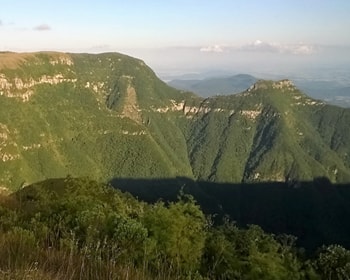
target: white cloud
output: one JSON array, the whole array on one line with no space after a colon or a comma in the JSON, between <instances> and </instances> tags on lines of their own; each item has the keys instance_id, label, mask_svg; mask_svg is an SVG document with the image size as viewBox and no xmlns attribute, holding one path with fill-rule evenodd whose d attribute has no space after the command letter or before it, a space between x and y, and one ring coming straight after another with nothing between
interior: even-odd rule
<instances>
[{"instance_id":1,"label":"white cloud","mask_svg":"<svg viewBox=\"0 0 350 280\"><path fill-rule=\"evenodd\" d=\"M1 19L0 22L0 26L4 25L3 24Z\"/></svg>"},{"instance_id":2,"label":"white cloud","mask_svg":"<svg viewBox=\"0 0 350 280\"><path fill-rule=\"evenodd\" d=\"M51 27L47 24L40 24L42 25L35 26L33 29L37 31L46 31L51 30Z\"/></svg>"},{"instance_id":3,"label":"white cloud","mask_svg":"<svg viewBox=\"0 0 350 280\"><path fill-rule=\"evenodd\" d=\"M284 44L276 43L264 42L260 40L257 40L249 44L244 45L238 48L238 50L243 51L269 52L276 53L294 54L297 55L308 55L312 54L316 51L315 46L302 43L294 44Z\"/></svg>"},{"instance_id":4,"label":"white cloud","mask_svg":"<svg viewBox=\"0 0 350 280\"><path fill-rule=\"evenodd\" d=\"M200 48L200 51L203 52L207 52L220 53L224 52L224 47L219 45L211 45L213 46L209 46Z\"/></svg>"},{"instance_id":5,"label":"white cloud","mask_svg":"<svg viewBox=\"0 0 350 280\"><path fill-rule=\"evenodd\" d=\"M275 42L265 42L261 40L257 39L251 43L243 45L224 45L216 44L208 46L203 47L199 48L200 52L211 53L224 53L245 52L272 53L281 54L300 55L309 55L313 54L320 49L314 45L307 44L303 43L287 44L283 44Z\"/></svg>"},{"instance_id":6,"label":"white cloud","mask_svg":"<svg viewBox=\"0 0 350 280\"><path fill-rule=\"evenodd\" d=\"M276 45L272 43L267 43L260 40L257 40L253 42L242 46L238 48L239 50L244 51L252 51L269 52L274 52L278 51L278 48L276 48Z\"/></svg>"}]
</instances>

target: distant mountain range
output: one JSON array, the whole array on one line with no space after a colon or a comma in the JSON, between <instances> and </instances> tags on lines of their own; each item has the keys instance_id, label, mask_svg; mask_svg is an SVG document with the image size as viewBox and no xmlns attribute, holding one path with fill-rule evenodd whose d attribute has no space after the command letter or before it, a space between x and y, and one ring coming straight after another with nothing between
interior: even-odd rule
<instances>
[{"instance_id":1,"label":"distant mountain range","mask_svg":"<svg viewBox=\"0 0 350 280\"><path fill-rule=\"evenodd\" d=\"M196 93L204 97L207 97L217 95L225 95L237 93L241 92L245 90L257 81L258 79L250 75L244 74L239 74L234 76L224 77L218 77L208 78L200 80L196 79L191 79L187 80L183 79L178 79L168 82L169 85L178 89L183 90L191 91Z\"/></svg>"},{"instance_id":2,"label":"distant mountain range","mask_svg":"<svg viewBox=\"0 0 350 280\"><path fill-rule=\"evenodd\" d=\"M203 97L208 97L218 95L226 95L239 93L247 89L251 85L259 79L247 74L240 74L231 76L225 75L215 75L211 77L193 79L188 76L184 75L179 78L169 81L168 84L178 89L190 91L198 94ZM344 107L350 107L350 86L340 84L335 81L325 81L301 79L296 79L294 82L297 87L304 92L314 98L323 100L328 103Z\"/></svg>"},{"instance_id":3,"label":"distant mountain range","mask_svg":"<svg viewBox=\"0 0 350 280\"><path fill-rule=\"evenodd\" d=\"M350 86L340 84L336 82L330 81L325 81L303 80L294 81L298 87L311 96L315 98L324 100L329 103L343 107L350 107Z\"/></svg>"},{"instance_id":4,"label":"distant mountain range","mask_svg":"<svg viewBox=\"0 0 350 280\"><path fill-rule=\"evenodd\" d=\"M262 81L246 75L239 75L225 81L240 81L237 91L245 87L241 94L204 98L189 92L177 90L158 79L154 73L143 61L116 53L94 54L72 54L48 52L38 53L14 53L2 52L0 58L0 187L12 189L47 178L65 177L69 174L74 177L85 176L104 181L126 178L143 179L184 177L196 180L226 183L273 181L294 182L300 180L312 180L317 177L327 177L333 182L350 182L350 110L332 106L306 96L290 80L272 81Z\"/></svg>"}]
</instances>

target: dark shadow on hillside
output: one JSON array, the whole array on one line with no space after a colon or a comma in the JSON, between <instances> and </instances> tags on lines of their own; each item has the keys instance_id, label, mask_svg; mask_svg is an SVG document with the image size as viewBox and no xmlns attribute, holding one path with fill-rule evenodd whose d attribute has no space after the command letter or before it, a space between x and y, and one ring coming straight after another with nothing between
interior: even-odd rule
<instances>
[{"instance_id":1,"label":"dark shadow on hillside","mask_svg":"<svg viewBox=\"0 0 350 280\"><path fill-rule=\"evenodd\" d=\"M160 199L167 201L175 201L181 189L186 193L193 195L206 214L215 214L218 222L223 216L227 215L239 225L258 224L266 231L276 234L288 233L298 237L298 245L312 251L323 244L340 244L350 249L350 184L333 184L326 178L318 178L309 182L287 182L241 183L235 184L229 183L197 182L187 178L178 177L171 179L155 179L151 180L126 178L117 178L112 180L111 184L118 189L129 192L140 199L149 202L154 202Z\"/></svg>"}]
</instances>

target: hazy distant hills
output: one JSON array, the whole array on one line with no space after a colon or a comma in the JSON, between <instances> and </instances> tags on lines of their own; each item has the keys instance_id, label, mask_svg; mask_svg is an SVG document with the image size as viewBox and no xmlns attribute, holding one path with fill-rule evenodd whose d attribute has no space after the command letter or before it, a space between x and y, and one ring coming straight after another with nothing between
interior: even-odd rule
<instances>
[{"instance_id":1,"label":"hazy distant hills","mask_svg":"<svg viewBox=\"0 0 350 280\"><path fill-rule=\"evenodd\" d=\"M229 76L223 74L213 75L215 76L205 78L191 79L185 75L177 79L169 81L168 84L178 89L190 91L199 94L200 96L207 97L218 95L226 95L238 93L244 91L259 79L247 74L241 74ZM322 99L328 103L344 107L350 107L350 86L340 84L339 82L333 81L329 81L302 79L296 79L295 82L296 86L305 93L316 99Z\"/></svg>"},{"instance_id":2,"label":"hazy distant hills","mask_svg":"<svg viewBox=\"0 0 350 280\"><path fill-rule=\"evenodd\" d=\"M303 80L297 80L296 83L298 87L311 96L315 98L322 99L332 104L344 107L350 107L350 86L340 84L336 82L332 81L325 81Z\"/></svg>"},{"instance_id":3,"label":"hazy distant hills","mask_svg":"<svg viewBox=\"0 0 350 280\"><path fill-rule=\"evenodd\" d=\"M92 54L36 53L29 54L0 53L0 186L13 189L25 184L48 178L64 177L68 174L75 176L89 176L94 179L107 181L117 178L150 179L185 177L195 180L218 182L244 182L312 180L316 177L325 176L334 182L350 182L350 110L328 105L305 95L288 80L276 81L259 81L244 87L248 89L239 94L206 98L172 88L157 78L153 71L140 60L116 53ZM242 85L254 77L238 75Z\"/></svg>"},{"instance_id":4,"label":"hazy distant hills","mask_svg":"<svg viewBox=\"0 0 350 280\"><path fill-rule=\"evenodd\" d=\"M224 95L242 92L245 90L257 81L257 78L250 75L244 74L233 75L235 76L223 77L217 77L202 79L193 79L189 80L181 79L171 80L168 84L178 89L190 91L194 92L204 97L207 97L217 95Z\"/></svg>"}]
</instances>

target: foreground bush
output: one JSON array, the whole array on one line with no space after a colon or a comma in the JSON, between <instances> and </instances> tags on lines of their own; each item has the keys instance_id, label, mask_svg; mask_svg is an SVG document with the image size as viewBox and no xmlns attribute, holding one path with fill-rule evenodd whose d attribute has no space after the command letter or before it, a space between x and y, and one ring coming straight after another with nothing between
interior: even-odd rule
<instances>
[{"instance_id":1,"label":"foreground bush","mask_svg":"<svg viewBox=\"0 0 350 280\"><path fill-rule=\"evenodd\" d=\"M331 246L322 248L313 260L307 260L295 246L295 237L286 235L276 236L264 232L260 227L252 225L245 229L239 228L227 219L222 225L214 226L191 197L180 193L178 202L148 204L139 201L127 194L87 179L74 179L69 177L63 180L50 180L23 189L9 196L3 197L0 204L0 279L175 279L341 279L349 279L350 252L339 246Z\"/></svg>"}]
</instances>

